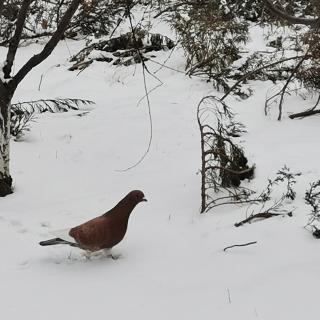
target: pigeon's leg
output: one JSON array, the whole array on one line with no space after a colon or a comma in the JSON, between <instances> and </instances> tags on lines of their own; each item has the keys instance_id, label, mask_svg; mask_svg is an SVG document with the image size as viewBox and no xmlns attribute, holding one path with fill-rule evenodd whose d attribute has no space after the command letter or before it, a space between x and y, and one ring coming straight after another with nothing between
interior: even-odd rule
<instances>
[{"instance_id":1,"label":"pigeon's leg","mask_svg":"<svg viewBox=\"0 0 320 320\"><path fill-rule=\"evenodd\" d=\"M102 253L104 257L108 258L112 258L112 253L110 248L105 248L107 249L102 249Z\"/></svg>"},{"instance_id":2,"label":"pigeon's leg","mask_svg":"<svg viewBox=\"0 0 320 320\"><path fill-rule=\"evenodd\" d=\"M111 254L111 249L109 248L105 248L107 249L102 249L102 252L107 256Z\"/></svg>"},{"instance_id":3,"label":"pigeon's leg","mask_svg":"<svg viewBox=\"0 0 320 320\"><path fill-rule=\"evenodd\" d=\"M114 260L115 260L119 257L118 256L114 256L111 252L111 249L100 249L102 250L94 251L94 252L86 250L86 251L82 253L82 254L86 260L91 260L105 258L111 258Z\"/></svg>"},{"instance_id":4,"label":"pigeon's leg","mask_svg":"<svg viewBox=\"0 0 320 320\"><path fill-rule=\"evenodd\" d=\"M101 250L104 257L107 258L112 258L113 260L117 260L119 257L116 255L112 254L111 248L106 248Z\"/></svg>"},{"instance_id":5,"label":"pigeon's leg","mask_svg":"<svg viewBox=\"0 0 320 320\"><path fill-rule=\"evenodd\" d=\"M103 249L104 252L106 257L109 258L113 258L111 259L116 260L120 258L121 256L121 254L114 254L112 253L112 249L110 248L108 249Z\"/></svg>"},{"instance_id":6,"label":"pigeon's leg","mask_svg":"<svg viewBox=\"0 0 320 320\"><path fill-rule=\"evenodd\" d=\"M92 254L92 252L87 250L83 253L84 258L87 260L91 260Z\"/></svg>"}]
</instances>

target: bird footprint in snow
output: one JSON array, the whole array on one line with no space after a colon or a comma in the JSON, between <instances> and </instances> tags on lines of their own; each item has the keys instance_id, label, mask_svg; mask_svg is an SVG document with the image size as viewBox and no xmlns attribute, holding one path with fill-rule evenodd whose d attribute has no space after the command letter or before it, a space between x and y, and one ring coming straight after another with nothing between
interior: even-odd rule
<instances>
[{"instance_id":1,"label":"bird footprint in snow","mask_svg":"<svg viewBox=\"0 0 320 320\"><path fill-rule=\"evenodd\" d=\"M15 220L11 220L9 221L12 226L21 226L21 223L19 221Z\"/></svg>"},{"instance_id":2,"label":"bird footprint in snow","mask_svg":"<svg viewBox=\"0 0 320 320\"><path fill-rule=\"evenodd\" d=\"M20 262L19 265L21 268L29 268L30 265L28 260L24 260Z\"/></svg>"}]
</instances>

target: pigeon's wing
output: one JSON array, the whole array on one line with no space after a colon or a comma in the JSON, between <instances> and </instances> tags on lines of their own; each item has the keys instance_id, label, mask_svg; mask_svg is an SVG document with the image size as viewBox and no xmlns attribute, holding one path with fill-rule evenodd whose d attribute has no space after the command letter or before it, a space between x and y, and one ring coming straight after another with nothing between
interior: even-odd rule
<instances>
[{"instance_id":1,"label":"pigeon's wing","mask_svg":"<svg viewBox=\"0 0 320 320\"><path fill-rule=\"evenodd\" d=\"M103 217L97 217L83 224L71 229L70 233L74 238L78 244L79 244L83 247L93 251L103 248L112 242L112 234L110 231L110 226L107 219Z\"/></svg>"}]
</instances>

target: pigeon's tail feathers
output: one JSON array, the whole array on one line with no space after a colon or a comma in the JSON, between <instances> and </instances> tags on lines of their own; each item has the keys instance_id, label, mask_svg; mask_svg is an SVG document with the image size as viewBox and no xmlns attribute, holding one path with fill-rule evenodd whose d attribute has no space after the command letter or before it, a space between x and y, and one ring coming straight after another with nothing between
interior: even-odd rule
<instances>
[{"instance_id":1,"label":"pigeon's tail feathers","mask_svg":"<svg viewBox=\"0 0 320 320\"><path fill-rule=\"evenodd\" d=\"M67 241L60 238L53 238L48 240L39 242L39 243L41 246L45 246L61 244L65 244L76 247L78 247L80 246L76 243Z\"/></svg>"},{"instance_id":2,"label":"pigeon's tail feathers","mask_svg":"<svg viewBox=\"0 0 320 320\"><path fill-rule=\"evenodd\" d=\"M75 242L75 239L69 235L70 229L70 228L68 229L54 230L50 231L50 234L54 237L59 238L63 240L71 242Z\"/></svg>"}]
</instances>

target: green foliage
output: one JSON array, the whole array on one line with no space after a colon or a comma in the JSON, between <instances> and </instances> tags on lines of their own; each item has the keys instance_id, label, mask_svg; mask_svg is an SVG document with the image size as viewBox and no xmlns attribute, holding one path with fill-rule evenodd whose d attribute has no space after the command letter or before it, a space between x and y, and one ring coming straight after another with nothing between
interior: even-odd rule
<instances>
[{"instance_id":1,"label":"green foliage","mask_svg":"<svg viewBox=\"0 0 320 320\"><path fill-rule=\"evenodd\" d=\"M180 10L175 13L171 23L175 30L177 31L180 43L184 50L186 55L186 70L189 75L198 75L205 74L210 80L214 80L217 88L221 86L227 90L224 80L230 71L231 64L240 58L240 46L246 43L248 35L248 24L233 16L226 14L215 1L210 3L195 7L191 6Z\"/></svg>"},{"instance_id":2,"label":"green foliage","mask_svg":"<svg viewBox=\"0 0 320 320\"><path fill-rule=\"evenodd\" d=\"M100 37L104 35L108 35L117 22L117 18L119 20L125 9L119 2L110 0L91 0L83 3L80 7L72 22L70 29L74 31L83 35L90 35L96 37Z\"/></svg>"}]
</instances>

